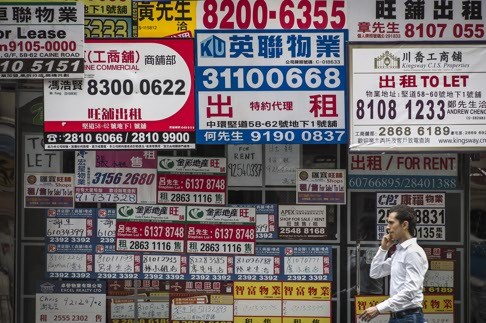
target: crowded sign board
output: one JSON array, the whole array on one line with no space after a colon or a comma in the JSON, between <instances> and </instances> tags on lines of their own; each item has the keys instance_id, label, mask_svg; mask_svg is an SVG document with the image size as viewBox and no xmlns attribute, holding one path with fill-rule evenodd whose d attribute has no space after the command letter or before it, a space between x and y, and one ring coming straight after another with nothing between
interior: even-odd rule
<instances>
[{"instance_id":1,"label":"crowded sign board","mask_svg":"<svg viewBox=\"0 0 486 323\"><path fill-rule=\"evenodd\" d=\"M130 151L77 151L75 157L75 172L76 176L75 189L75 196L76 202L97 203L155 203L156 195L155 189L157 156L155 151L128 150Z\"/></svg>"},{"instance_id":2,"label":"crowded sign board","mask_svg":"<svg viewBox=\"0 0 486 323\"><path fill-rule=\"evenodd\" d=\"M0 9L2 20L0 27L0 78L4 79L49 78L83 78L83 49L84 43L83 32L84 12L82 3L68 3L48 4L44 3L37 5L30 3L21 4L12 2L1 4Z\"/></svg>"},{"instance_id":3,"label":"crowded sign board","mask_svg":"<svg viewBox=\"0 0 486 323\"><path fill-rule=\"evenodd\" d=\"M350 154L348 163L349 167L348 186L351 189L367 189L371 190L380 189L390 189L407 190L411 189L426 190L452 190L457 188L458 184L458 158L457 154Z\"/></svg>"},{"instance_id":4,"label":"crowded sign board","mask_svg":"<svg viewBox=\"0 0 486 323\"><path fill-rule=\"evenodd\" d=\"M440 193L432 192L428 193L408 192L394 192L392 193L376 193L377 227L377 239L381 240L386 233L387 221L390 208L400 204L404 204L414 208L416 220L416 226L414 234L419 240L446 241L446 228L445 193Z\"/></svg>"},{"instance_id":5,"label":"crowded sign board","mask_svg":"<svg viewBox=\"0 0 486 323\"><path fill-rule=\"evenodd\" d=\"M35 320L36 323L49 322L105 322L106 318L106 283L101 281L86 281L40 281L36 283Z\"/></svg>"},{"instance_id":6,"label":"crowded sign board","mask_svg":"<svg viewBox=\"0 0 486 323\"><path fill-rule=\"evenodd\" d=\"M485 122L486 118L486 107L484 103L484 86L486 79L486 65L482 59L486 51L486 47L481 45L459 45L452 47L443 45L429 46L401 46L360 46L351 48L352 65L350 150L355 151L381 151L385 149L398 151L409 150L422 151L441 150L473 150L482 149L486 142Z\"/></svg>"},{"instance_id":7,"label":"crowded sign board","mask_svg":"<svg viewBox=\"0 0 486 323\"><path fill-rule=\"evenodd\" d=\"M57 80L46 80L44 85L45 105L45 113L44 128L46 149L55 150L72 149L187 149L194 148L194 126L195 122L193 96L194 92L193 41L188 39L133 40L91 40L86 43L85 60L86 77L82 80L68 80L64 82Z\"/></svg>"},{"instance_id":8,"label":"crowded sign board","mask_svg":"<svg viewBox=\"0 0 486 323\"><path fill-rule=\"evenodd\" d=\"M485 39L484 21L483 16L486 11L486 4L482 1L407 1L361 0L361 1L347 1L348 10L350 41L370 41L377 42L390 41L394 42L401 41L479 41Z\"/></svg>"},{"instance_id":9,"label":"crowded sign board","mask_svg":"<svg viewBox=\"0 0 486 323\"><path fill-rule=\"evenodd\" d=\"M319 32L301 30L297 32L289 30L272 31L242 30L221 30L217 32L202 30L197 30L196 35L197 66L196 70L197 90L196 103L198 114L196 139L199 144L333 144L346 142L345 101L344 91L346 80L345 63L345 43L347 34L343 31L328 30Z\"/></svg>"},{"instance_id":10,"label":"crowded sign board","mask_svg":"<svg viewBox=\"0 0 486 323\"><path fill-rule=\"evenodd\" d=\"M346 185L346 170L338 169L298 169L296 173L296 191L297 189L296 200L296 204L346 204L346 193L345 189Z\"/></svg>"}]
</instances>

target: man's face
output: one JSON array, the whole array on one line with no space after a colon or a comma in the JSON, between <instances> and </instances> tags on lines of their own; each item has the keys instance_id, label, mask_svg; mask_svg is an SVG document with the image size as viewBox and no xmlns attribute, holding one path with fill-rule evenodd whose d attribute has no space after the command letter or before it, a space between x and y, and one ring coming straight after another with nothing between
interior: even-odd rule
<instances>
[{"instance_id":1,"label":"man's face","mask_svg":"<svg viewBox=\"0 0 486 323\"><path fill-rule=\"evenodd\" d=\"M388 233L389 233L392 240L400 240L405 236L406 228L404 227L408 227L408 223L409 222L405 221L401 224L397 218L396 220L396 212L394 212L389 214L388 219L388 223L387 227Z\"/></svg>"}]
</instances>

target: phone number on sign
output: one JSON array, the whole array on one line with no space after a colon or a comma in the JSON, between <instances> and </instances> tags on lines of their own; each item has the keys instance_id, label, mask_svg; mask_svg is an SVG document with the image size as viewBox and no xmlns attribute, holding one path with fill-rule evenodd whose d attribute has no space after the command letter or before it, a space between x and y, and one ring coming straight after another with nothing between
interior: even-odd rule
<instances>
[{"instance_id":1,"label":"phone number on sign","mask_svg":"<svg viewBox=\"0 0 486 323\"><path fill-rule=\"evenodd\" d=\"M86 202L115 203L120 202L135 203L137 200L137 194L115 193L75 193L75 202Z\"/></svg>"},{"instance_id":2,"label":"phone number on sign","mask_svg":"<svg viewBox=\"0 0 486 323\"><path fill-rule=\"evenodd\" d=\"M203 13L202 22L204 27L208 29L265 29L269 23L275 22L283 29L341 29L346 26L345 1L339 0L330 1L320 0L285 0L281 1L267 0L224 0L220 1L214 0L205 0L202 9Z\"/></svg>"},{"instance_id":3,"label":"phone number on sign","mask_svg":"<svg viewBox=\"0 0 486 323\"><path fill-rule=\"evenodd\" d=\"M199 253L206 253L210 254L219 253L223 254L227 253L232 254L254 254L254 243L247 243L225 242L206 242L192 241L188 243L188 252Z\"/></svg>"},{"instance_id":4,"label":"phone number on sign","mask_svg":"<svg viewBox=\"0 0 486 323\"><path fill-rule=\"evenodd\" d=\"M96 172L93 179L91 180L91 184L97 184L106 185L113 184L136 185L150 185L154 182L155 174L137 173L106 173Z\"/></svg>"},{"instance_id":5,"label":"phone number on sign","mask_svg":"<svg viewBox=\"0 0 486 323\"><path fill-rule=\"evenodd\" d=\"M348 183L350 189L374 189L372 188L388 189L453 189L457 188L457 180L454 178L403 178L363 176L358 177L350 176Z\"/></svg>"},{"instance_id":6,"label":"phone number on sign","mask_svg":"<svg viewBox=\"0 0 486 323\"><path fill-rule=\"evenodd\" d=\"M160 251L167 252L182 252L183 241L171 241L155 240L151 240L143 239L145 240L127 239L117 239L116 248L117 251L133 251L156 252Z\"/></svg>"}]
</instances>

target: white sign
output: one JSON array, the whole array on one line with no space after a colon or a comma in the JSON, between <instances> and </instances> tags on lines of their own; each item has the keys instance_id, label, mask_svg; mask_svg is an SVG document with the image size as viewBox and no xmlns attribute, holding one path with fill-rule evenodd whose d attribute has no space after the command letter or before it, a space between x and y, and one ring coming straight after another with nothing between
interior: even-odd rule
<instances>
[{"instance_id":1,"label":"white sign","mask_svg":"<svg viewBox=\"0 0 486 323\"><path fill-rule=\"evenodd\" d=\"M485 39L484 16L486 9L486 3L482 1L387 1L365 0L354 1L350 0L347 4L349 35L350 41L390 41L394 42L401 41L468 41Z\"/></svg>"},{"instance_id":2,"label":"white sign","mask_svg":"<svg viewBox=\"0 0 486 323\"><path fill-rule=\"evenodd\" d=\"M261 186L263 179L262 173L263 168L262 157L262 145L228 145L228 186Z\"/></svg>"},{"instance_id":3,"label":"white sign","mask_svg":"<svg viewBox=\"0 0 486 323\"><path fill-rule=\"evenodd\" d=\"M264 146L265 148L265 184L271 186L291 186L295 185L295 179L296 169L300 167L300 150L298 145L276 144L268 144Z\"/></svg>"},{"instance_id":4,"label":"white sign","mask_svg":"<svg viewBox=\"0 0 486 323\"><path fill-rule=\"evenodd\" d=\"M44 151L44 141L42 133L26 133L24 136L24 172L36 172L57 173L61 171L61 153L53 151Z\"/></svg>"},{"instance_id":5,"label":"white sign","mask_svg":"<svg viewBox=\"0 0 486 323\"><path fill-rule=\"evenodd\" d=\"M483 149L486 145L486 106L484 102L484 84L486 84L486 64L482 58L486 53L486 46L477 45L448 47L439 45L433 46L407 47L399 46L352 48L352 75L350 149L355 151L410 150L474 150Z\"/></svg>"}]
</instances>

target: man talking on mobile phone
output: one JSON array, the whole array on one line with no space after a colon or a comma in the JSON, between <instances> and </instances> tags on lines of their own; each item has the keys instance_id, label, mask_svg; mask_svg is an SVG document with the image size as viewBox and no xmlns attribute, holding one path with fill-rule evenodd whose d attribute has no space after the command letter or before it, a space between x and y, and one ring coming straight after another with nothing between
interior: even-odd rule
<instances>
[{"instance_id":1,"label":"man talking on mobile phone","mask_svg":"<svg viewBox=\"0 0 486 323\"><path fill-rule=\"evenodd\" d=\"M414 209L405 205L396 205L389 210L387 230L388 234L383 237L381 244L372 262L370 270L370 277L376 279L391 275L390 284L390 298L374 306L368 308L358 317L363 321L368 322L381 313L390 312L390 323L425 322L422 310L423 294L423 283L425 274L428 268L428 263L426 255L413 236L416 224ZM387 258L388 249L396 243L396 250L391 257Z\"/></svg>"}]
</instances>

